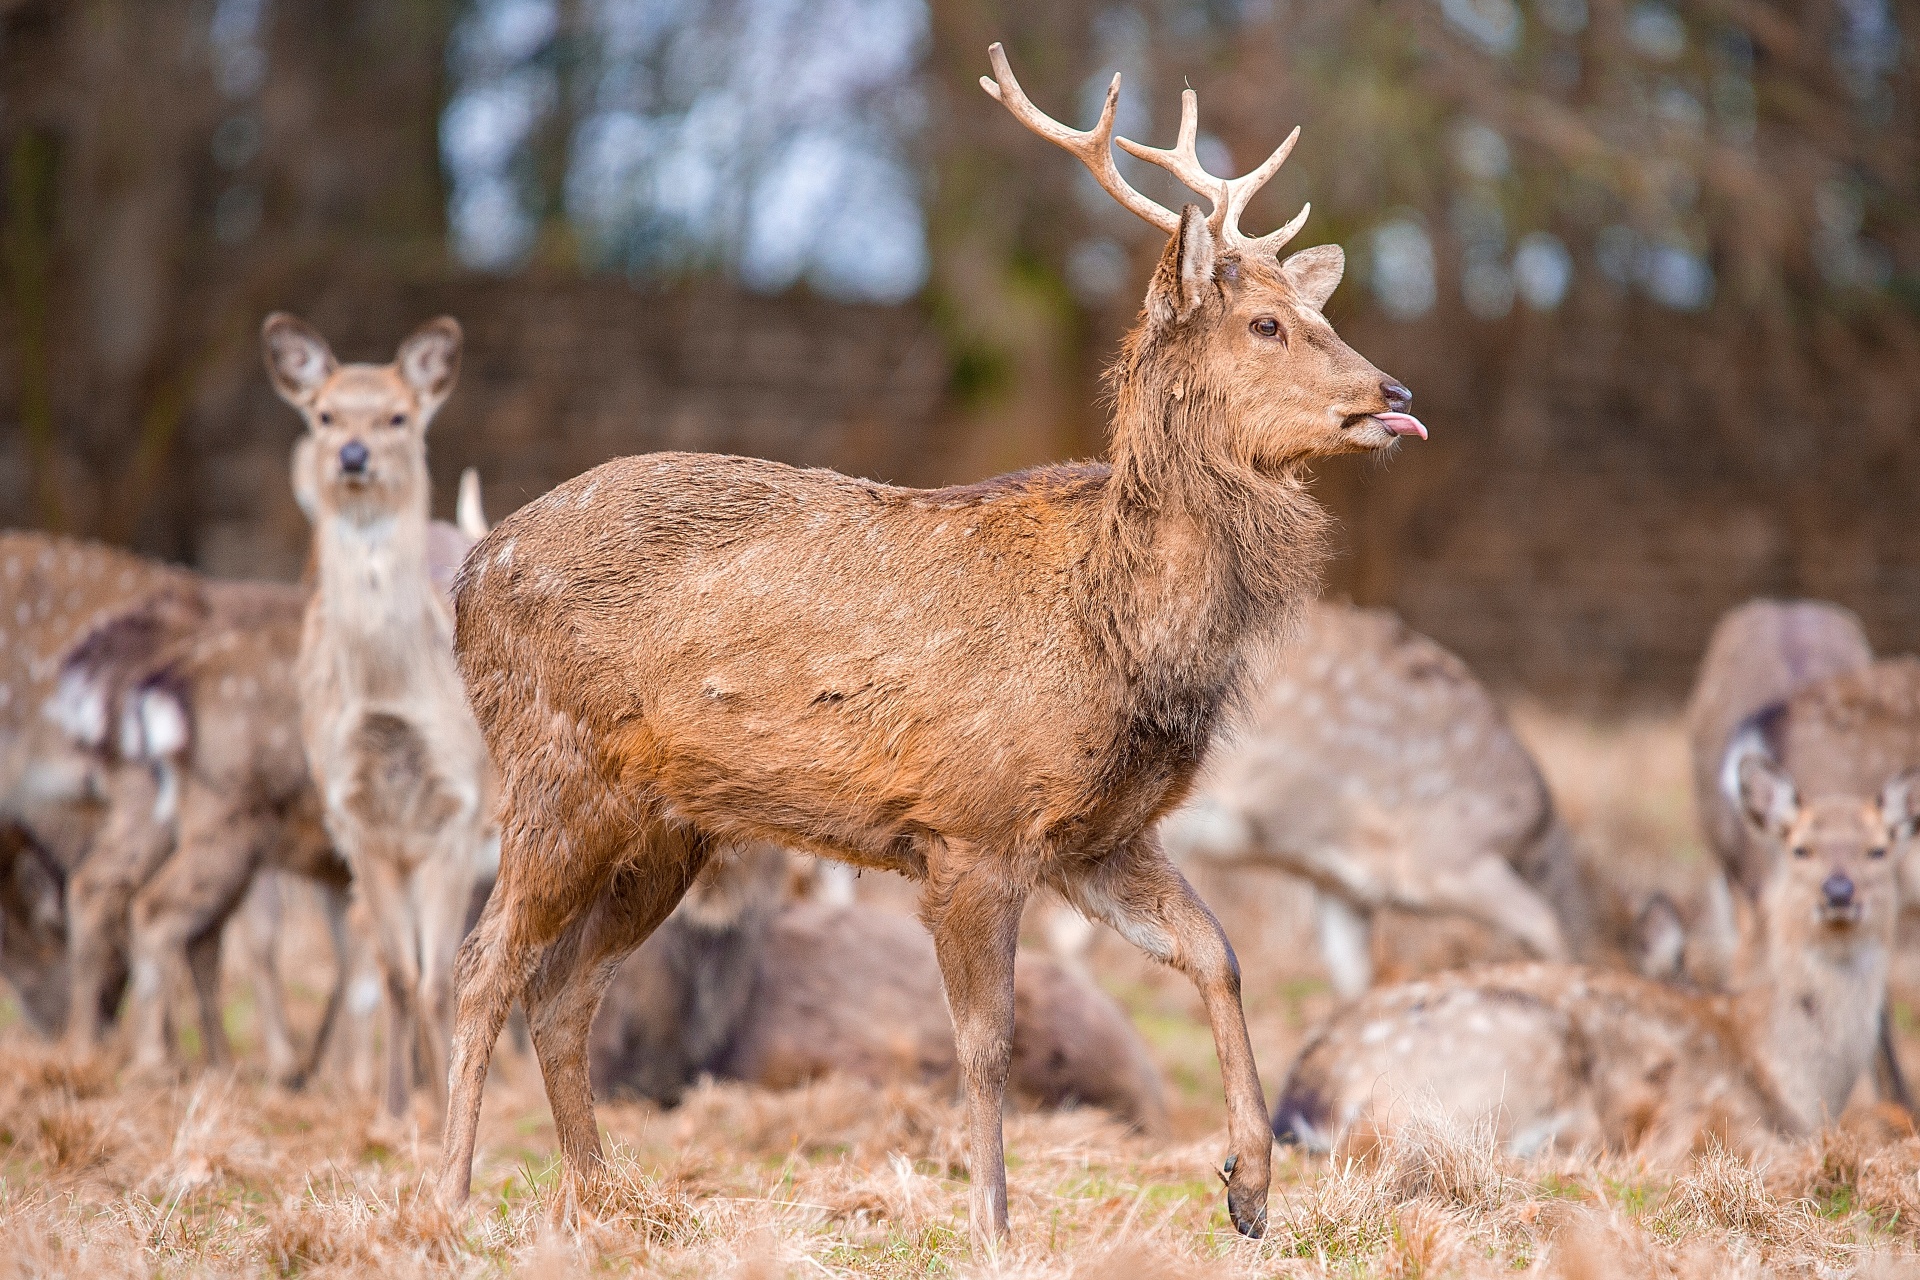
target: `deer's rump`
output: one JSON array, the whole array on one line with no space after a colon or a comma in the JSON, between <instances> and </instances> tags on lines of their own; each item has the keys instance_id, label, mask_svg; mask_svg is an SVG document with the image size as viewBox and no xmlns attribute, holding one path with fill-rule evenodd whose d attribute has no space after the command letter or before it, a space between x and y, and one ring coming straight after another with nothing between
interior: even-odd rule
<instances>
[{"instance_id":1,"label":"deer's rump","mask_svg":"<svg viewBox=\"0 0 1920 1280\"><path fill-rule=\"evenodd\" d=\"M511 792L519 769L551 769L561 753L537 750L560 726L598 774L712 832L829 847L884 865L903 865L915 833L936 832L1004 845L1031 845L1067 823L1139 828L1150 814L1100 815L1094 776L1119 753L1130 726L1109 668L1075 602L1077 577L1098 516L1104 467L1059 468L958 490L912 491L749 459L667 454L615 460L568 482L504 521L469 555L456 588L457 652L478 716Z\"/></svg>"}]
</instances>

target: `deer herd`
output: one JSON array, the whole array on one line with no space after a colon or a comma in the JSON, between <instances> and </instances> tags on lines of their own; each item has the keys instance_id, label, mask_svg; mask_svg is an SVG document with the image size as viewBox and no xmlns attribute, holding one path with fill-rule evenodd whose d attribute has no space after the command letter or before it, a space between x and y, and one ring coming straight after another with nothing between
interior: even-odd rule
<instances>
[{"instance_id":1,"label":"deer herd","mask_svg":"<svg viewBox=\"0 0 1920 1280\"><path fill-rule=\"evenodd\" d=\"M461 329L442 317L403 341L391 365L342 364L311 327L276 313L262 331L271 385L303 420L291 481L314 534L305 585L229 582L49 534L0 534L0 966L32 1028L93 1054L118 1020L134 1072L173 1073L188 1003L209 1063L232 1061L219 992L223 938L244 951L271 1081L300 1087L371 973L385 1028L362 1068L384 1125L405 1132L425 1107L444 1128L438 1192L465 1201L494 1041L517 1004L543 1076L571 1191L586 1192L601 1160L594 1098L631 1094L670 1104L703 1075L785 1087L831 1071L952 1088L964 1102L973 1231L988 1240L1008 1229L1001 1113L1007 1089L1039 1106L1100 1105L1149 1134L1167 1121L1147 1049L1075 954L1014 958L1024 910L1037 894L1115 932L1195 984L1227 1094L1227 1211L1241 1233L1263 1234L1273 1140L1354 1152L1408 1115L1437 1108L1522 1152L1553 1146L1683 1154L1707 1139L1756 1147L1833 1122L1864 1076L1897 1104L1909 1100L1889 1031L1886 988L1920 809L1920 659L1875 659L1852 615L1828 604L1753 602L1728 615L1708 647L1687 719L1698 813L1720 886L1692 921L1665 899L1646 904L1639 972L1601 964L1602 914L1542 775L1494 700L1457 658L1386 613L1315 601L1329 527L1304 478L1311 461L1426 438L1406 390L1339 339L1321 311L1344 273L1338 246L1280 254L1308 213L1261 237L1238 224L1297 136L1240 179L1202 168L1191 89L1170 151L1113 137L1119 76L1093 129L1075 132L1039 112L995 44L985 90L1169 239L1113 370L1109 461L1042 468L961 487L918 491L747 458L661 453L608 461L486 527L470 472L454 526L432 521L425 435L459 374ZM1307 1040L1269 1115L1241 1005L1239 962L1181 869L1271 867L1308 882L1339 1010ZM1531 958L1376 986L1371 941L1385 910L1461 916L1507 938ZM324 911L335 961L317 1034L297 1045L276 967L282 892L304 881ZM815 860L897 872L919 883L919 923L845 899ZM1115 143L1207 201L1174 211L1138 192L1114 166Z\"/></svg>"}]
</instances>

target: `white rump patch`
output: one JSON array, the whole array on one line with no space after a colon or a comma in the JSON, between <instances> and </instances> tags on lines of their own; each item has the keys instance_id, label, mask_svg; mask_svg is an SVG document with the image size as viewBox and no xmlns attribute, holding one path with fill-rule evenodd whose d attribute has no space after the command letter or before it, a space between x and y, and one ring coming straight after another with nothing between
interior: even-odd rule
<instances>
[{"instance_id":1,"label":"white rump patch","mask_svg":"<svg viewBox=\"0 0 1920 1280\"><path fill-rule=\"evenodd\" d=\"M172 694L157 690L150 690L141 694L137 705L145 759L160 759L175 756L187 746L190 734L186 710Z\"/></svg>"},{"instance_id":2,"label":"white rump patch","mask_svg":"<svg viewBox=\"0 0 1920 1280\"><path fill-rule=\"evenodd\" d=\"M96 749L105 744L107 733L106 692L96 681L78 671L70 671L62 676L44 708L45 715L72 740L81 745Z\"/></svg>"}]
</instances>

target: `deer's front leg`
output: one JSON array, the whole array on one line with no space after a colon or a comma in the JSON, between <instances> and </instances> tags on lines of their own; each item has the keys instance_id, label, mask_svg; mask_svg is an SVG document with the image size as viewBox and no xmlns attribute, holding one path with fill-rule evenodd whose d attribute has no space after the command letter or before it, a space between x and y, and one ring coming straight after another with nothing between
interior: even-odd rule
<instances>
[{"instance_id":1,"label":"deer's front leg","mask_svg":"<svg viewBox=\"0 0 1920 1280\"><path fill-rule=\"evenodd\" d=\"M1142 950L1184 972L1196 984L1208 1017L1222 1071L1228 1109L1230 1153L1225 1166L1229 1213L1237 1230L1253 1239L1265 1235L1272 1135L1242 1007L1238 963L1217 920L1148 835L1117 854L1081 869L1059 886L1068 899L1109 924Z\"/></svg>"},{"instance_id":2,"label":"deer's front leg","mask_svg":"<svg viewBox=\"0 0 1920 1280\"><path fill-rule=\"evenodd\" d=\"M923 914L932 933L955 1033L957 1055L966 1095L970 1176L969 1215L974 1242L992 1244L1007 1232L1007 1198L1002 1126L1002 1104L1010 1070L1014 1014L1014 967L1018 930L1027 891L1002 879L997 868L982 860L972 865L935 869L923 898Z\"/></svg>"}]
</instances>

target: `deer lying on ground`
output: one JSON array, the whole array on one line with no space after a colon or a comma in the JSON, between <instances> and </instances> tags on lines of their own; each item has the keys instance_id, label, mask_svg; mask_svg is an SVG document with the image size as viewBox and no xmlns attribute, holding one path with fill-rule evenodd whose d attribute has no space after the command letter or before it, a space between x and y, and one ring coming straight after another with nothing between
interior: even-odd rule
<instances>
[{"instance_id":1,"label":"deer lying on ground","mask_svg":"<svg viewBox=\"0 0 1920 1280\"><path fill-rule=\"evenodd\" d=\"M760 846L714 858L670 918L620 966L592 1026L591 1067L596 1097L632 1095L671 1105L703 1074L782 1090L837 1072L878 1084L906 1081L950 1089L959 1079L952 1027L942 1007L939 969L931 940L913 920L888 911L819 901L785 902L790 860L782 849ZM1046 957L1024 954L1017 968L1010 1085L1016 1095L1038 1106L1097 1105L1146 1132L1158 1132L1166 1121L1157 1071L1125 1016L1103 992Z\"/></svg>"},{"instance_id":2,"label":"deer lying on ground","mask_svg":"<svg viewBox=\"0 0 1920 1280\"><path fill-rule=\"evenodd\" d=\"M1372 985L1371 914L1382 907L1460 914L1515 938L1539 959L1568 959L1568 935L1584 940L1594 931L1593 914L1570 841L1538 769L1489 694L1458 659L1387 612L1323 603L1309 610L1297 635L1253 689L1242 722L1211 754L1196 795L1160 825L1160 839L1175 859L1274 868L1309 880L1316 888L1321 947L1337 992L1351 998Z\"/></svg>"},{"instance_id":3,"label":"deer lying on ground","mask_svg":"<svg viewBox=\"0 0 1920 1280\"><path fill-rule=\"evenodd\" d=\"M1327 519L1307 494L1300 468L1314 457L1383 450L1425 429L1405 413L1411 395L1340 341L1321 314L1344 263L1334 245L1277 257L1302 220L1258 239L1237 228L1246 203L1281 165L1291 140L1246 178L1217 180L1194 158L1198 108L1189 90L1173 151L1121 142L1212 201L1176 214L1139 195L1116 173L1110 149L1118 79L1095 129L1077 134L1042 115L1023 94L996 44L988 90L1030 128L1078 155L1121 203L1171 236L1111 380L1115 402L1111 465L1055 466L953 489L918 491L742 458L666 453L612 461L560 486L504 520L468 557L458 582L456 644L468 691L502 777L500 875L479 925L461 950L442 1197L466 1200L487 1060L511 1002L523 1001L573 1192L586 1191L600 1162L586 1049L592 1015L617 964L673 910L715 846L763 840L918 878L948 1000L966 1094L974 1233L997 1238L1007 1225L1000 1109L1011 1063L1015 938L1026 897L1046 884L1196 982L1214 1034L1229 1097L1228 1207L1242 1233L1264 1231L1271 1138L1239 998L1238 966L1217 922L1160 850L1151 826L1182 798L1254 654L1277 638L1315 589Z\"/></svg>"},{"instance_id":4,"label":"deer lying on ground","mask_svg":"<svg viewBox=\"0 0 1920 1280\"><path fill-rule=\"evenodd\" d=\"M61 661L70 647L107 616L191 581L190 572L104 546L40 533L0 532L0 857L0 970L19 996L27 1021L42 1034L57 1034L68 1015L64 900L69 881L86 857L119 791L133 809L154 804L153 780L140 771L107 771L91 754L75 747L42 711L56 690ZM125 966L117 963L102 987L108 1011L117 1003Z\"/></svg>"},{"instance_id":5,"label":"deer lying on ground","mask_svg":"<svg viewBox=\"0 0 1920 1280\"><path fill-rule=\"evenodd\" d=\"M1570 966L1534 965L1467 971L1376 990L1341 1012L1311 1040L1290 1074L1274 1119L1275 1134L1322 1150L1392 1125L1410 1110L1437 1107L1459 1123L1492 1123L1502 1143L1515 1150L1595 1145L1658 1156L1687 1153L1708 1134L1743 1147L1809 1132L1838 1116L1878 1044L1898 903L1899 865L1910 856L1920 815L1920 771L1904 748L1920 698L1920 662L1833 677L1791 697L1780 712L1773 744L1735 739L1722 770L1763 872L1755 899L1759 941L1751 981L1735 995L1689 992L1641 977Z\"/></svg>"},{"instance_id":6,"label":"deer lying on ground","mask_svg":"<svg viewBox=\"0 0 1920 1280\"><path fill-rule=\"evenodd\" d=\"M408 1113L415 1047L422 1049L436 1107L443 1101L453 956L461 938L492 815L487 754L454 665L451 618L432 581L425 432L456 380L462 337L452 319L434 320L405 340L391 365L339 364L320 335L290 315L274 314L262 327L266 361L276 391L301 414L309 434L317 589L308 607L298 664L304 742L331 834L347 858L369 915L388 1008L382 1103L387 1120L398 1122Z\"/></svg>"}]
</instances>

